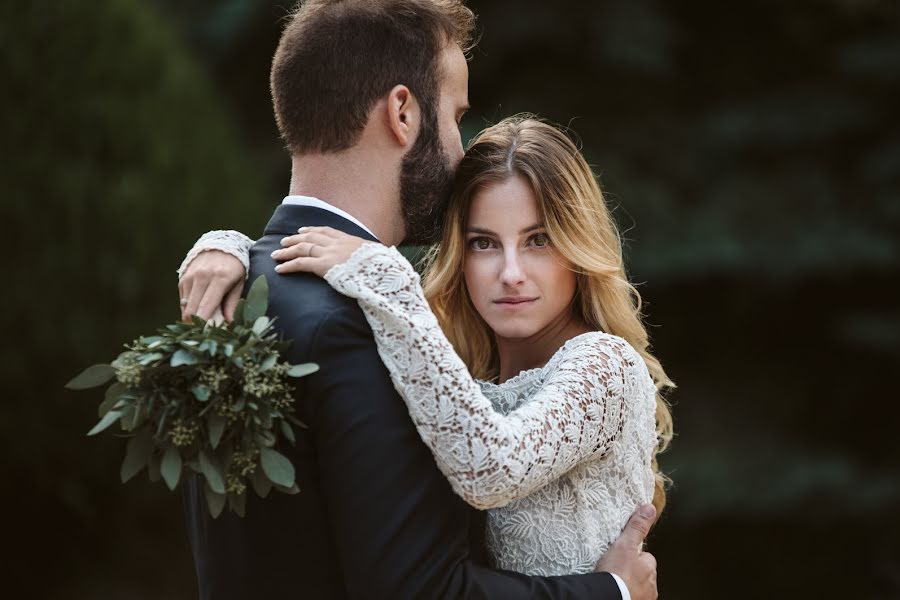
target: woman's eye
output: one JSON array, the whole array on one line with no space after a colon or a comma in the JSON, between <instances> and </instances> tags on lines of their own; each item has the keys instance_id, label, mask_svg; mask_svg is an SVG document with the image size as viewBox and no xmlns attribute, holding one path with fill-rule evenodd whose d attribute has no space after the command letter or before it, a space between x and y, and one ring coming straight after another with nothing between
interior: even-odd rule
<instances>
[{"instance_id":1,"label":"woman's eye","mask_svg":"<svg viewBox=\"0 0 900 600\"><path fill-rule=\"evenodd\" d=\"M474 238L469 241L470 247L475 250L486 250L491 248L492 242L487 238L481 237L479 238Z\"/></svg>"},{"instance_id":2,"label":"woman's eye","mask_svg":"<svg viewBox=\"0 0 900 600\"><path fill-rule=\"evenodd\" d=\"M533 235L531 239L533 244L538 247L544 247L549 245L549 239L547 235L543 233Z\"/></svg>"}]
</instances>

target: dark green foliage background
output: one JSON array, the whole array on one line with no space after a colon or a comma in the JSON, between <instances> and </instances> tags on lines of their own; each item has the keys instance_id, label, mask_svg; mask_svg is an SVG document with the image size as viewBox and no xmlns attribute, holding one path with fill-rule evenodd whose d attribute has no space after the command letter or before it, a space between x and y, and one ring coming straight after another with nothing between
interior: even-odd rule
<instances>
[{"instance_id":1,"label":"dark green foliage background","mask_svg":"<svg viewBox=\"0 0 900 600\"><path fill-rule=\"evenodd\" d=\"M755 0L744 3L648 0L473 0L484 36L471 64L470 93L473 109L464 122L464 137L511 113L528 110L573 127L599 176L624 234L631 272L644 294L657 352L680 387L673 397L677 439L661 463L675 481L667 511L649 543L659 561L662 598L900 597L900 479L895 376L900 360L900 132L900 7L892 0ZM178 310L174 271L191 242L207 229L236 227L256 236L287 187L288 161L277 138L267 94L268 64L289 5L261 1L98 0L91 2L4 2L0 8L0 128L4 150L0 168L0 209L10 250L1 321L8 339L0 366L4 390L0 426L7 554L4 590L20 598L192 598L196 593L178 497L140 479L123 486L116 480L123 443L87 437L100 397L63 391L64 382L83 367L116 355L122 343L173 318Z\"/></svg>"}]
</instances>

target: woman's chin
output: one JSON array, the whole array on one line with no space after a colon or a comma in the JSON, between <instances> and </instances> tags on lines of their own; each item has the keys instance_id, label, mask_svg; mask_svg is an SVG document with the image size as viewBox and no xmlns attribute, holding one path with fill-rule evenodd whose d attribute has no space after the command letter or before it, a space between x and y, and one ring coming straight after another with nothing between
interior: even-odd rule
<instances>
[{"instance_id":1,"label":"woman's chin","mask_svg":"<svg viewBox=\"0 0 900 600\"><path fill-rule=\"evenodd\" d=\"M496 323L497 327L492 327L494 334L499 337L511 340L529 338L539 331L540 327L538 324L520 322L516 323L505 322L503 323Z\"/></svg>"}]
</instances>

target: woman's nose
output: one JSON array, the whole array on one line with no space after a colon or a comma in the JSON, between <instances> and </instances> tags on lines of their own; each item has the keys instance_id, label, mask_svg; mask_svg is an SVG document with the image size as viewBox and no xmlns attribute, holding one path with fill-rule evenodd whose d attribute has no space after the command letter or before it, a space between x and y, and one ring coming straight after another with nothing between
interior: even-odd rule
<instances>
[{"instance_id":1,"label":"woman's nose","mask_svg":"<svg viewBox=\"0 0 900 600\"><path fill-rule=\"evenodd\" d=\"M515 252L507 252L504 257L504 263L501 275L501 279L504 284L512 286L522 283L525 279L525 275L523 267L521 263L521 257Z\"/></svg>"}]
</instances>

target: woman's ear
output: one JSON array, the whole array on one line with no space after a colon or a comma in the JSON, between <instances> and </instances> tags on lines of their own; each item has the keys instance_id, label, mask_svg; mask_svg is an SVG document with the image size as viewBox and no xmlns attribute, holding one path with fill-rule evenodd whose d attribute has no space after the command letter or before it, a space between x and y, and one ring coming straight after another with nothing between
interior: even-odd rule
<instances>
[{"instance_id":1,"label":"woman's ear","mask_svg":"<svg viewBox=\"0 0 900 600\"><path fill-rule=\"evenodd\" d=\"M405 85L397 85L388 93L387 112L388 125L399 145L404 146L410 145L415 140L420 124L420 110L416 98Z\"/></svg>"}]
</instances>

